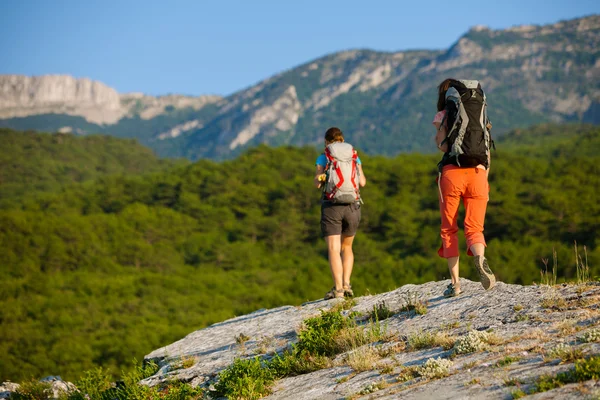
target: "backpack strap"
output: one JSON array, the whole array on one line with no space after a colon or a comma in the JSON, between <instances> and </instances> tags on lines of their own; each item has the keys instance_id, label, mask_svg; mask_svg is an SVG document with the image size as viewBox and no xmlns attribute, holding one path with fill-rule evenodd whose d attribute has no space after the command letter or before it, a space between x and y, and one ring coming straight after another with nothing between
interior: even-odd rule
<instances>
[{"instance_id":1,"label":"backpack strap","mask_svg":"<svg viewBox=\"0 0 600 400\"><path fill-rule=\"evenodd\" d=\"M358 181L360 181L360 171L358 168L358 155L356 151L357 150L353 150L353 155L352 159L353 159L352 183L357 195L357 202L358 200L361 204L365 204L364 203L361 196L360 195L360 190L356 183L356 179L354 178L358 177Z\"/></svg>"},{"instance_id":2,"label":"backpack strap","mask_svg":"<svg viewBox=\"0 0 600 400\"><path fill-rule=\"evenodd\" d=\"M333 156L332 156L330 151L328 147L326 147L325 150L324 155L326 156L328 163L326 166L326 170L329 167L329 163L333 162L334 160Z\"/></svg>"},{"instance_id":3,"label":"backpack strap","mask_svg":"<svg viewBox=\"0 0 600 400\"><path fill-rule=\"evenodd\" d=\"M322 190L323 198L326 199L328 198L326 191L330 173L329 174L329 169L333 160L333 158L328 148L326 147L324 152L327 162L324 168L324 172L326 175L326 179L324 183L321 188Z\"/></svg>"},{"instance_id":4,"label":"backpack strap","mask_svg":"<svg viewBox=\"0 0 600 400\"><path fill-rule=\"evenodd\" d=\"M447 132L447 136L453 135L456 130L456 137L449 152L451 157L455 157L458 167L461 163L457 160L459 155L464 154L461 147L465 134L469 119L463 105L462 96L471 92L466 92L461 95L460 92L453 87L451 87L447 92L447 98L449 97L448 92L450 92L450 96L455 97L454 101L457 107L457 115L454 121L452 128ZM458 121L461 120L461 124L457 130Z\"/></svg>"},{"instance_id":5,"label":"backpack strap","mask_svg":"<svg viewBox=\"0 0 600 400\"><path fill-rule=\"evenodd\" d=\"M488 132L489 138L489 144L488 148L496 150L495 142L494 141L491 134L491 125L492 125L487 114L487 99L484 91L481 88L483 95L483 107L482 112L483 116L482 125L483 129ZM490 129L487 128L488 124L490 125Z\"/></svg>"},{"instance_id":6,"label":"backpack strap","mask_svg":"<svg viewBox=\"0 0 600 400\"><path fill-rule=\"evenodd\" d=\"M325 155L328 161L326 168L328 175L331 173L331 170L335 171L336 174L339 180L337 184L333 187L330 193L326 193L326 185L324 185L324 193L327 200L331 199L335 194L338 188L341 187L344 182L344 178L342 173L340 169L338 168L336 160L331 153L327 146L325 149Z\"/></svg>"},{"instance_id":7,"label":"backpack strap","mask_svg":"<svg viewBox=\"0 0 600 400\"><path fill-rule=\"evenodd\" d=\"M353 160L352 165L352 171L351 178L352 184L355 190L358 194L358 188L356 184L356 179L355 179L358 173L357 162L358 157L357 153L354 149L352 159Z\"/></svg>"}]
</instances>

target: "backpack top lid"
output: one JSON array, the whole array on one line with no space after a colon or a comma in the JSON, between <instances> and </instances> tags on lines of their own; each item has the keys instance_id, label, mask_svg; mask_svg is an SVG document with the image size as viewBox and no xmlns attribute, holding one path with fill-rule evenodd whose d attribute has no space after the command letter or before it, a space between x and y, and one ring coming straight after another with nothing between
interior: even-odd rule
<instances>
[{"instance_id":1,"label":"backpack top lid","mask_svg":"<svg viewBox=\"0 0 600 400\"><path fill-rule=\"evenodd\" d=\"M479 81L475 80L458 80L461 84L465 86L465 88L470 89L481 89L481 85L480 85Z\"/></svg>"},{"instance_id":2,"label":"backpack top lid","mask_svg":"<svg viewBox=\"0 0 600 400\"><path fill-rule=\"evenodd\" d=\"M352 145L348 143L344 142L335 142L327 145L327 149L330 155L334 158L341 161L349 161L353 158L354 154L354 150Z\"/></svg>"},{"instance_id":3,"label":"backpack top lid","mask_svg":"<svg viewBox=\"0 0 600 400\"><path fill-rule=\"evenodd\" d=\"M460 99L465 93L475 91L481 96L485 98L485 95L481 86L480 82L477 80L463 80L465 79L456 81L459 82L450 86L446 93L446 98L455 102Z\"/></svg>"}]
</instances>

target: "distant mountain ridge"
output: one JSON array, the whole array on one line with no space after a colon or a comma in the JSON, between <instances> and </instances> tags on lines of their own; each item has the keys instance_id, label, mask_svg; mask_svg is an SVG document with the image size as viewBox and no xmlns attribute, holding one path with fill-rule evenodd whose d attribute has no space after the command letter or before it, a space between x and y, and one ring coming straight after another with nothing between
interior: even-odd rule
<instances>
[{"instance_id":1,"label":"distant mountain ridge","mask_svg":"<svg viewBox=\"0 0 600 400\"><path fill-rule=\"evenodd\" d=\"M326 127L337 125L346 133L347 139L362 151L371 154L395 155L402 152L431 151L431 120L435 109L436 85L446 77L480 79L487 93L495 134L501 134L511 129L546 122L579 121L600 124L600 15L594 15L543 26L520 26L502 30L493 30L480 26L473 27L447 50L418 50L389 53L366 50L349 50L325 56L286 71L224 98L214 96L193 98L173 96L167 98L129 97L97 96L97 111L107 110L102 118L69 111L68 104L53 109L7 101L0 104L0 125L15 129L60 130L84 134L94 132L137 138L163 156L222 159L233 157L245 149L264 143L271 145L319 146ZM12 85L12 98L27 99L18 89L20 85ZM0 89L4 80L16 78L0 77Z\"/></svg>"}]
</instances>

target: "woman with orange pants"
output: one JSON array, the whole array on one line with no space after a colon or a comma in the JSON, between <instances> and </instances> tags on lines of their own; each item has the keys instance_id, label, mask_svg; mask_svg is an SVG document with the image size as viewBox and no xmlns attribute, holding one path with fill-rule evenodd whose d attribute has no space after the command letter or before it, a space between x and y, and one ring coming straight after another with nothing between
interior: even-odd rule
<instances>
[{"instance_id":1,"label":"woman with orange pants","mask_svg":"<svg viewBox=\"0 0 600 400\"><path fill-rule=\"evenodd\" d=\"M486 134L487 148L483 149L484 158L474 162L460 162L458 156L452 158L450 146L447 136L448 126L447 93L450 88L458 88L454 93L462 100L465 109L477 107L476 101L479 97L480 104L478 113L485 114L480 108L485 107L485 96L477 81L460 81L453 79L446 79L438 86L438 111L433 120L436 130L435 142L444 155L439 165L440 173L438 178L439 200L441 215L441 233L442 245L438 251L439 256L447 259L451 282L444 293L447 298L460 295L458 230L457 219L461 198L465 208L464 228L469 256L474 256L474 262L484 289L488 290L494 287L496 280L484 255L486 244L483 233L486 210L489 194L488 174L490 161L489 152L489 131L491 124L486 120L482 129L470 129L469 135ZM471 82L475 82L474 89L468 89ZM473 96L463 96L467 92ZM478 144L484 139L477 139Z\"/></svg>"}]
</instances>

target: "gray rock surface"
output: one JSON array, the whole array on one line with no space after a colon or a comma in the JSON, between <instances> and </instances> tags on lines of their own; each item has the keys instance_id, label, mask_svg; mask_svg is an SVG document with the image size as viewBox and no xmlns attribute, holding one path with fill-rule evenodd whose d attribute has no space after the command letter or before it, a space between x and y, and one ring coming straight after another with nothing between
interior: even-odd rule
<instances>
[{"instance_id":1,"label":"gray rock surface","mask_svg":"<svg viewBox=\"0 0 600 400\"><path fill-rule=\"evenodd\" d=\"M281 379L274 384L269 399L339 399L348 398L465 399L512 398L512 391L518 388L529 390L542 375L553 375L573 367L573 361L563 361L555 355L557 346L565 346L586 356L600 354L600 343L580 340L583 335L598 331L600 324L600 284L549 286L524 286L499 283L491 291L484 291L478 282L462 280L463 295L448 299L440 296L449 281L403 286L391 292L356 298L355 305L348 312L355 311L366 315L383 302L395 314L379 324L385 329L387 340L366 346L380 349L382 355L368 371L354 371L347 361L348 353L333 358L333 367L303 375ZM306 318L315 316L337 304L340 300L310 302L297 307L289 306L259 311L222 322L197 331L178 341L148 354L144 360L157 362L161 370L141 383L152 385L171 380L180 380L208 387L218 379L218 373L239 357L269 356L286 348L297 340L297 334ZM410 346L412 338L440 332L455 339L463 337L472 331L490 331L493 338L483 350L465 354L456 354L441 347L415 349ZM452 359L448 376L438 379L418 377L403 381L397 378L408 368L418 368L431 358ZM590 381L580 384L570 384L548 392L536 394L532 398L582 398L600 395L600 382ZM413 311L401 311L404 305L418 303L427 304L427 312L420 316ZM382 388L367 394L365 389L376 384ZM188 368L182 368L182 360L191 360L194 364Z\"/></svg>"},{"instance_id":2,"label":"gray rock surface","mask_svg":"<svg viewBox=\"0 0 600 400\"><path fill-rule=\"evenodd\" d=\"M60 376L47 376L49 377L41 378L40 382L50 383L50 391L52 396L49 398L57 399L64 395L77 390L77 389L73 383L62 380Z\"/></svg>"},{"instance_id":3,"label":"gray rock surface","mask_svg":"<svg viewBox=\"0 0 600 400\"><path fill-rule=\"evenodd\" d=\"M3 382L0 386L0 399L5 399L10 398L11 393L12 393L18 390L20 386L18 383L8 382Z\"/></svg>"},{"instance_id":4,"label":"gray rock surface","mask_svg":"<svg viewBox=\"0 0 600 400\"><path fill-rule=\"evenodd\" d=\"M40 382L48 384L47 396L47 399L58 399L72 392L78 390L73 383L62 380L60 376L49 376L41 379ZM9 399L13 393L17 392L21 386L20 384L9 382L3 382L0 386L0 399Z\"/></svg>"}]
</instances>

